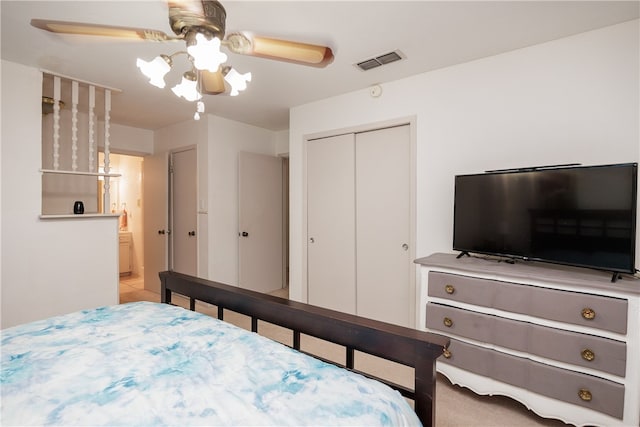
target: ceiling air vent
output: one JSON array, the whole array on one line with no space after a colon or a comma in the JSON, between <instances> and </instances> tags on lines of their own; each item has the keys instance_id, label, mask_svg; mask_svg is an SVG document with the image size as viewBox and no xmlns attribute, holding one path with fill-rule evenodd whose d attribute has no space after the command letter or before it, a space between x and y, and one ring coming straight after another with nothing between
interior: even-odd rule
<instances>
[{"instance_id":1,"label":"ceiling air vent","mask_svg":"<svg viewBox=\"0 0 640 427\"><path fill-rule=\"evenodd\" d=\"M400 51L397 50L387 53L359 62L355 65L361 70L365 71L393 62L403 59L403 57Z\"/></svg>"}]
</instances>

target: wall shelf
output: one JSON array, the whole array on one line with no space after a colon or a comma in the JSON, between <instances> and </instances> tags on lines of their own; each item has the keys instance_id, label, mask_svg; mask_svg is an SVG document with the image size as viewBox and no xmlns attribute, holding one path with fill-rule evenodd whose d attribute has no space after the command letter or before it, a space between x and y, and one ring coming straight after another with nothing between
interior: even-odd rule
<instances>
[{"instance_id":1,"label":"wall shelf","mask_svg":"<svg viewBox=\"0 0 640 427\"><path fill-rule=\"evenodd\" d=\"M59 170L45 169L41 169L39 172L49 174L55 174L78 175L90 176L107 177L120 177L122 174L112 174L93 172L79 171Z\"/></svg>"},{"instance_id":2,"label":"wall shelf","mask_svg":"<svg viewBox=\"0 0 640 427\"><path fill-rule=\"evenodd\" d=\"M92 219L99 218L117 218L121 215L118 213L109 213L105 214L97 213L90 213L86 214L46 214L39 215L39 218L43 220L58 219L83 219L94 218Z\"/></svg>"}]
</instances>

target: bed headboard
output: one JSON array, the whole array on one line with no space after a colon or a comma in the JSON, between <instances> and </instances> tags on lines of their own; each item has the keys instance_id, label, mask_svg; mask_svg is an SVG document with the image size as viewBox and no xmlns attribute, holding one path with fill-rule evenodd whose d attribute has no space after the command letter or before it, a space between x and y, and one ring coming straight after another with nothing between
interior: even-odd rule
<instances>
[{"instance_id":1,"label":"bed headboard","mask_svg":"<svg viewBox=\"0 0 640 427\"><path fill-rule=\"evenodd\" d=\"M404 396L414 400L416 413L425 427L435 425L435 362L450 342L446 337L331 310L215 282L171 271L160 272L161 286L161 302L170 303L173 292L189 297L191 309L194 310L196 300L215 305L218 309L218 318L222 319L224 308L251 317L252 331L257 332L259 319L289 329L293 331L293 347L300 351L300 334L308 335L341 345L346 348L346 360L344 367L354 370L354 351L359 351L415 368L415 383L413 390L379 378L374 378L400 391Z\"/></svg>"}]
</instances>

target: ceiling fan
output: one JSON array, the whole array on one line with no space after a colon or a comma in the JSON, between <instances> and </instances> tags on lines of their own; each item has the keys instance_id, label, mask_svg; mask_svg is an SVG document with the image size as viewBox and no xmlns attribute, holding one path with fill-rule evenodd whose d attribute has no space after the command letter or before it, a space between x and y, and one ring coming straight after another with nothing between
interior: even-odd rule
<instances>
[{"instance_id":1,"label":"ceiling fan","mask_svg":"<svg viewBox=\"0 0 640 427\"><path fill-rule=\"evenodd\" d=\"M171 56L187 53L194 66L193 70L184 74L183 82L197 85L198 94L220 94L226 91L224 80L233 85L231 78L240 76L244 78L240 85L246 87L246 81L250 80L250 72L242 76L229 66L223 66L227 56L218 49L223 46L233 53L321 68L330 64L334 57L330 47L293 41L251 35L243 32L236 32L226 35L226 11L218 0L167 0L170 27L176 36L169 35L159 30L40 19L31 19L31 25L37 28L55 33L78 35L99 36L153 41L157 42L186 41L187 52L181 51L171 55L162 55L147 63L138 58L138 66L144 74L151 78L150 83L164 88L164 75L172 66ZM163 74L154 81L143 69L147 65L160 66ZM232 95L237 94L237 90L232 89Z\"/></svg>"}]
</instances>

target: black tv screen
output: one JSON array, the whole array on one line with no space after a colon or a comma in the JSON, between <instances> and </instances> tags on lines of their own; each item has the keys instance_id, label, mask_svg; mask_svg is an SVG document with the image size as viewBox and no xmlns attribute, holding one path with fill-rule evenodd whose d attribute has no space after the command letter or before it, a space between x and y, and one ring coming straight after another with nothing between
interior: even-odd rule
<instances>
[{"instance_id":1,"label":"black tv screen","mask_svg":"<svg viewBox=\"0 0 640 427\"><path fill-rule=\"evenodd\" d=\"M455 176L454 226L453 249L465 253L475 253L541 261L627 273L635 273L635 239L637 184L637 163L549 168L535 168Z\"/></svg>"}]
</instances>

